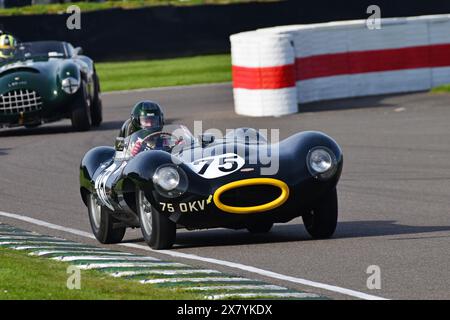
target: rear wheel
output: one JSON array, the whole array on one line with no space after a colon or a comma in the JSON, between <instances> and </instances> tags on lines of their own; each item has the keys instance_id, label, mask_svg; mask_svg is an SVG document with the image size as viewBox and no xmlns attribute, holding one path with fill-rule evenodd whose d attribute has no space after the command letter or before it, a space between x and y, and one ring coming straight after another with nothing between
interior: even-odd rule
<instances>
[{"instance_id":1,"label":"rear wheel","mask_svg":"<svg viewBox=\"0 0 450 320\"><path fill-rule=\"evenodd\" d=\"M85 82L82 81L79 91L75 100L72 106L72 113L71 117L73 129L77 131L86 131L90 129L91 125L91 118L90 103Z\"/></svg>"},{"instance_id":2,"label":"rear wheel","mask_svg":"<svg viewBox=\"0 0 450 320\"><path fill-rule=\"evenodd\" d=\"M97 199L93 194L89 194L87 199L89 218L92 230L97 240L101 243L106 244L110 244L117 243L121 242L125 234L126 228L120 225L119 221L112 216L112 212L108 209L100 205Z\"/></svg>"},{"instance_id":3,"label":"rear wheel","mask_svg":"<svg viewBox=\"0 0 450 320\"><path fill-rule=\"evenodd\" d=\"M336 229L338 217L338 201L336 188L334 188L318 201L316 206L307 212L303 214L302 218L306 229L311 236L315 239L323 239L331 237Z\"/></svg>"},{"instance_id":4,"label":"rear wheel","mask_svg":"<svg viewBox=\"0 0 450 320\"><path fill-rule=\"evenodd\" d=\"M266 233L270 232L271 228L273 227L273 223L271 222L262 222L247 226L247 230L251 233L255 234L262 233Z\"/></svg>"},{"instance_id":5,"label":"rear wheel","mask_svg":"<svg viewBox=\"0 0 450 320\"><path fill-rule=\"evenodd\" d=\"M158 212L147 199L143 191L138 190L136 194L137 198L137 209L139 216L141 229L144 239L149 246L154 249L168 249L172 247L175 241L176 235L176 224L166 216Z\"/></svg>"}]
</instances>

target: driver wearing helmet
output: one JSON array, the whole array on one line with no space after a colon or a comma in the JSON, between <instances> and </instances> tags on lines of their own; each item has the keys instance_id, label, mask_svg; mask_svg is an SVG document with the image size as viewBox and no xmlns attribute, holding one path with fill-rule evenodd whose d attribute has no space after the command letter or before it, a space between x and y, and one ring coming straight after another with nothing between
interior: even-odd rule
<instances>
[{"instance_id":1,"label":"driver wearing helmet","mask_svg":"<svg viewBox=\"0 0 450 320\"><path fill-rule=\"evenodd\" d=\"M161 131L164 125L164 115L160 106L155 102L146 100L148 101L142 101L136 104L133 108L131 113L131 117L124 123L120 131L119 136L125 138L138 131L144 129L155 132Z\"/></svg>"},{"instance_id":2,"label":"driver wearing helmet","mask_svg":"<svg viewBox=\"0 0 450 320\"><path fill-rule=\"evenodd\" d=\"M131 117L124 123L120 131L119 136L125 138L138 131L144 129L152 133L160 132L164 125L164 115L160 106L155 102L146 100L148 101L142 101L136 104L133 108L131 113ZM143 149L142 140L137 140L131 151L132 156L134 156L140 152Z\"/></svg>"},{"instance_id":3,"label":"driver wearing helmet","mask_svg":"<svg viewBox=\"0 0 450 320\"><path fill-rule=\"evenodd\" d=\"M0 61L3 60L7 59L13 56L13 52L15 48L17 45L17 41L12 35L8 34L1 34L0 37Z\"/></svg>"}]
</instances>

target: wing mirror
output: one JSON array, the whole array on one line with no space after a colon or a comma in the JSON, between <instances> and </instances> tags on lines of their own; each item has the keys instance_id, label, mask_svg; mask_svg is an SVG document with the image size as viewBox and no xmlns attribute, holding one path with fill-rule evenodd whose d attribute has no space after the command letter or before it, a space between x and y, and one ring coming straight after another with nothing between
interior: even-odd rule
<instances>
[{"instance_id":1,"label":"wing mirror","mask_svg":"<svg viewBox=\"0 0 450 320\"><path fill-rule=\"evenodd\" d=\"M200 136L200 140L203 148L210 144L214 142L215 140L215 136L213 134L205 133Z\"/></svg>"},{"instance_id":2,"label":"wing mirror","mask_svg":"<svg viewBox=\"0 0 450 320\"><path fill-rule=\"evenodd\" d=\"M82 55L83 53L83 49L80 47L76 47L74 50L75 55Z\"/></svg>"},{"instance_id":3,"label":"wing mirror","mask_svg":"<svg viewBox=\"0 0 450 320\"><path fill-rule=\"evenodd\" d=\"M125 138L123 137L116 137L115 144L115 150L118 151L124 151L125 143Z\"/></svg>"}]
</instances>

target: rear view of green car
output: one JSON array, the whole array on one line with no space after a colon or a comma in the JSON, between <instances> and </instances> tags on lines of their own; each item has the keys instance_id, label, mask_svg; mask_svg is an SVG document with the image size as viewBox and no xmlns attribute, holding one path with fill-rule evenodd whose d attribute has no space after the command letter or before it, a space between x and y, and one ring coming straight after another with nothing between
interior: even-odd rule
<instances>
[{"instance_id":1,"label":"rear view of green car","mask_svg":"<svg viewBox=\"0 0 450 320\"><path fill-rule=\"evenodd\" d=\"M99 80L95 70L94 62L88 56L82 56L82 48L75 48L67 42L51 41L24 42L17 46L11 56L6 59L0 61L0 127L14 127L18 126L35 127L44 123L56 121L67 118L71 119L74 130L81 131L89 130L93 126L98 126L102 121L102 105L99 93L100 89Z\"/></svg>"}]
</instances>

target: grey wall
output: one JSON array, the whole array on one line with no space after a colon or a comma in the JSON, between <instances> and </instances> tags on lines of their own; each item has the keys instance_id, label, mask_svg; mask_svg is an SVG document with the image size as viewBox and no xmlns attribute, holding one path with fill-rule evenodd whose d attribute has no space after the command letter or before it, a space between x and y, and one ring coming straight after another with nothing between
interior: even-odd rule
<instances>
[{"instance_id":1,"label":"grey wall","mask_svg":"<svg viewBox=\"0 0 450 320\"><path fill-rule=\"evenodd\" d=\"M85 52L97 60L133 59L170 57L203 54L229 52L229 34L264 27L289 24L321 22L337 20L368 18L366 10L370 4L377 3L381 8L382 17L421 15L425 14L450 13L450 0L440 0L415 1L407 0L362 0L358 1L314 0L299 0L268 3L252 3L228 5L212 5L179 7L167 6L128 10L117 9L83 13L81 17L81 30L70 31L66 27L67 15L47 15L0 17L0 27L15 33L22 41L39 40L66 40L84 48Z\"/></svg>"}]
</instances>

